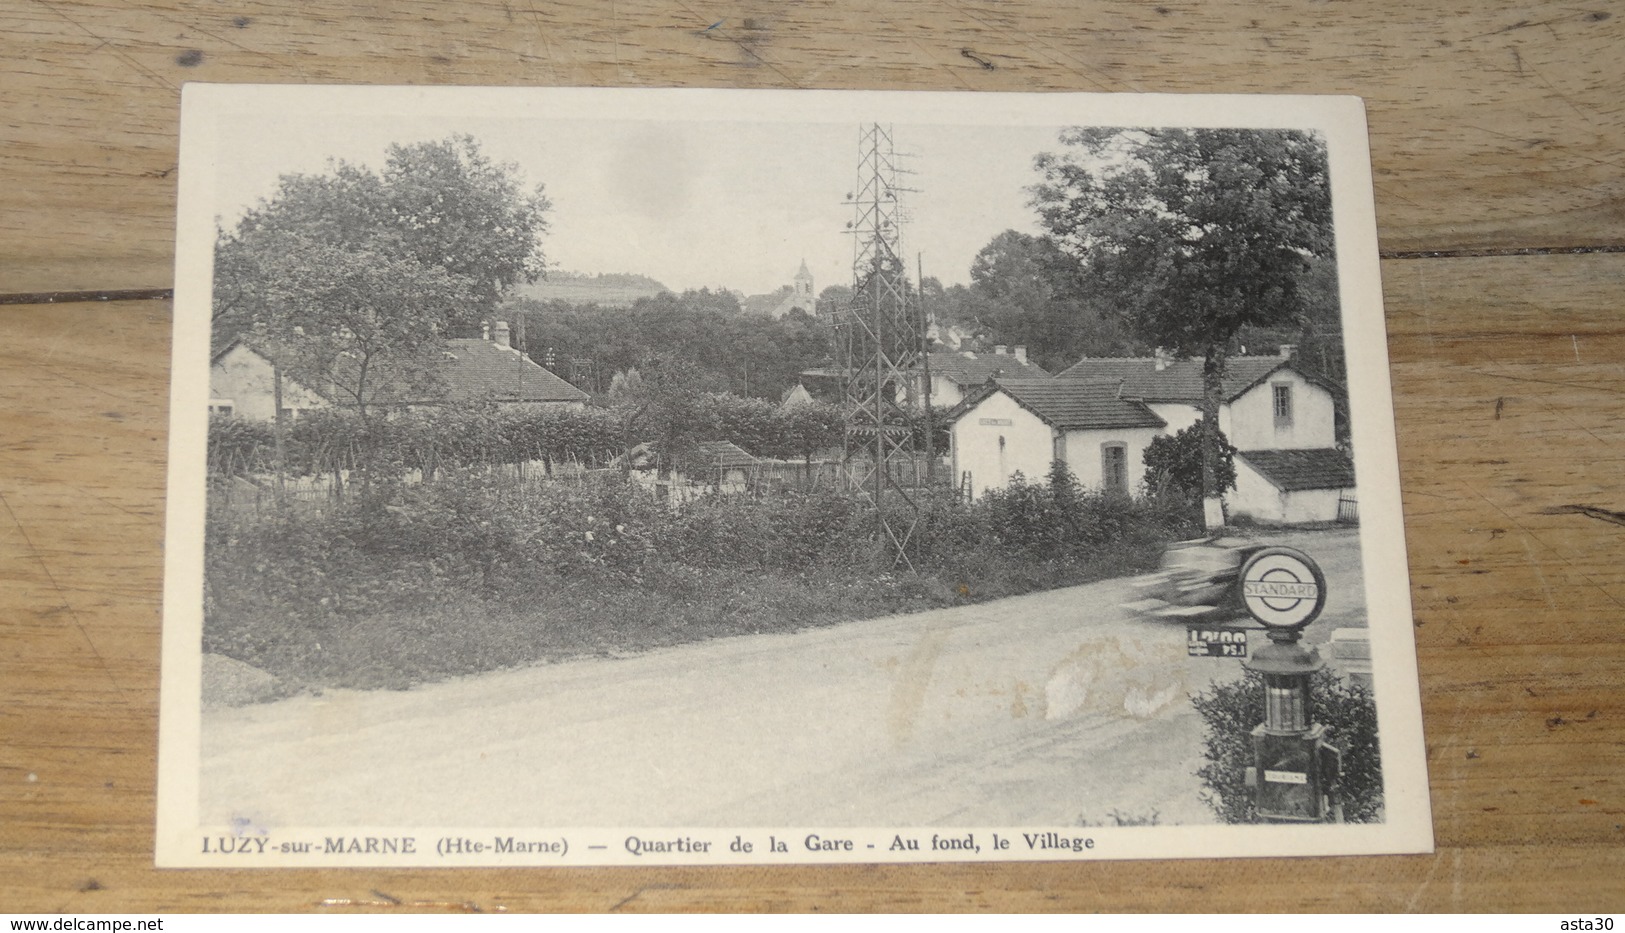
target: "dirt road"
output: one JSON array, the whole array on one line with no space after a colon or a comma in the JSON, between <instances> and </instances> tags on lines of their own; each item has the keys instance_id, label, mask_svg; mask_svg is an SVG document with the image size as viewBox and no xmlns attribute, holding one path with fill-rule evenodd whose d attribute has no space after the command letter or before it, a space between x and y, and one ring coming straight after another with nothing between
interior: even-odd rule
<instances>
[{"instance_id":1,"label":"dirt road","mask_svg":"<svg viewBox=\"0 0 1625 933\"><path fill-rule=\"evenodd\" d=\"M1184 628L1131 617L1116 607L1129 599L1126 581L1115 580L977 605L853 623L800 633L723 639L621 659L592 659L488 674L403 692L338 692L204 714L201 813L205 823L245 819L260 825L648 826L1078 825L1153 814L1162 824L1212 821L1199 796L1200 726L1188 698L1213 680L1240 677L1239 661L1187 658ZM1357 593L1357 539L1349 532L1325 532L1305 542L1326 567L1333 592ZM1320 632L1359 619L1364 599L1334 601Z\"/></svg>"}]
</instances>

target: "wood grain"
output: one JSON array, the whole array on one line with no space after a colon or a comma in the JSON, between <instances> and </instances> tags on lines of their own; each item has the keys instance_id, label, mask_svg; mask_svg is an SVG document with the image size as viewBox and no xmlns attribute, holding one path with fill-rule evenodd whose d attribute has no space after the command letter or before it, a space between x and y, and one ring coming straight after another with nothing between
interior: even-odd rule
<instances>
[{"instance_id":1,"label":"wood grain","mask_svg":"<svg viewBox=\"0 0 1625 933\"><path fill-rule=\"evenodd\" d=\"M1355 94L1368 99L1382 243L1389 250L1625 245L1625 78L1617 64L1625 23L1604 4L1433 2L1302 3L1285 0L1145 4L1126 0L878 3L855 0L696 3L679 0L521 4L492 0L415 4L409 17L370 5L336 13L315 5L253 0L229 4L95 0L2 0L0 18L7 54L0 62L0 111L6 114L0 173L7 183L7 208L0 216L0 292L162 287L171 279L178 89L184 81L310 83L777 87Z\"/></svg>"},{"instance_id":2,"label":"wood grain","mask_svg":"<svg viewBox=\"0 0 1625 933\"><path fill-rule=\"evenodd\" d=\"M0 307L0 843L0 903L15 910L1485 910L1625 909L1624 681L1625 527L1570 507L1624 511L1625 254L1390 260L1383 267L1438 852L1434 856L1295 860L1290 889L1258 861L643 870L158 872L151 867L168 342L168 308L160 302ZM0 191L0 293L165 287L171 278L178 87L183 80L221 81L1356 93L1369 104L1382 246L1390 252L1625 246L1622 18L1604 4L1475 3L1113 2L830 2L420 3L405 15L378 4L341 12L267 0L231 3L0 0Z\"/></svg>"},{"instance_id":3,"label":"wood grain","mask_svg":"<svg viewBox=\"0 0 1625 933\"><path fill-rule=\"evenodd\" d=\"M1625 328L1612 314L1625 296L1625 255L1385 262L1402 473L1438 853L1432 856L1294 860L1301 883L1286 891L1249 860L1134 863L524 871L155 871L151 866L168 319L160 303L23 307L4 312L9 342L0 353L0 410L6 411L7 443L0 450L0 560L7 653L0 661L0 703L8 735L0 751L0 865L7 902L40 910L815 910L1576 910L1621 905L1625 860L1625 697L1625 643L1619 638L1625 583L1619 560L1624 526L1549 508L1578 503L1625 511L1625 427L1619 420Z\"/></svg>"}]
</instances>

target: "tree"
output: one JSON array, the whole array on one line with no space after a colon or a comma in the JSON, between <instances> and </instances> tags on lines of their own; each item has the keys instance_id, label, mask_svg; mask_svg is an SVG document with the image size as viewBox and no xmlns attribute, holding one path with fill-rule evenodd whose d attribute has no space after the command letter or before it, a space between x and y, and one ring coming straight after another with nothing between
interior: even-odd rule
<instances>
[{"instance_id":1,"label":"tree","mask_svg":"<svg viewBox=\"0 0 1625 933\"><path fill-rule=\"evenodd\" d=\"M436 371L446 309L471 300L464 279L406 258L392 256L364 247L348 248L290 232L265 238L259 245L266 247L255 267L260 279L254 283L255 337L280 369L304 384L322 388L366 419L374 403L419 400L437 395Z\"/></svg>"},{"instance_id":2,"label":"tree","mask_svg":"<svg viewBox=\"0 0 1625 933\"><path fill-rule=\"evenodd\" d=\"M465 308L451 308L452 323L469 327L495 312L499 300L518 285L536 282L546 272L542 239L547 230L546 214L551 206L540 185L527 191L517 166L492 162L469 135L407 146L391 145L381 179L389 220L388 231L399 236L400 245L424 267L442 266L449 274L467 279L474 301Z\"/></svg>"},{"instance_id":3,"label":"tree","mask_svg":"<svg viewBox=\"0 0 1625 933\"><path fill-rule=\"evenodd\" d=\"M837 405L814 401L777 410L777 417L780 427L780 446L774 453L779 456L799 456L804 460L804 479L810 478L812 458L821 452L839 447L843 444L845 426L842 412Z\"/></svg>"},{"instance_id":4,"label":"tree","mask_svg":"<svg viewBox=\"0 0 1625 933\"><path fill-rule=\"evenodd\" d=\"M1329 256L1332 244L1330 189L1324 141L1312 133L1288 130L1070 128L1060 134L1065 152L1040 154L1034 161L1044 180L1033 187L1033 204L1055 246L1076 261L1074 272L1079 286L1099 299L1141 338L1180 357L1203 359L1203 492L1210 524L1218 522L1218 416L1226 358L1241 328L1278 326L1300 319L1309 308L1302 285L1314 256Z\"/></svg>"},{"instance_id":5,"label":"tree","mask_svg":"<svg viewBox=\"0 0 1625 933\"><path fill-rule=\"evenodd\" d=\"M1084 356L1102 356L1132 351L1138 347L1121 323L1104 314L1096 302L1075 288L1068 271L1072 260L1049 239L1008 229L994 237L972 260L969 289L973 303L980 311L980 323L990 331L994 343L1027 346L1034 361L1051 371L1059 371Z\"/></svg>"},{"instance_id":6,"label":"tree","mask_svg":"<svg viewBox=\"0 0 1625 933\"><path fill-rule=\"evenodd\" d=\"M437 286L418 300L421 316L437 321L443 329L470 332L496 311L498 301L518 284L535 281L544 271L543 238L549 204L540 186L528 190L515 166L491 162L470 136L455 136L442 141L390 146L382 171L338 161L323 175L284 175L275 194L247 212L232 231L221 231L215 251L214 313L220 338L275 318L278 307L268 305L269 292L291 293L299 287L298 278L321 273L320 265L296 265L295 257L319 262L347 255L353 264L383 260L418 284L435 279ZM314 307L307 314L320 322L324 308Z\"/></svg>"},{"instance_id":7,"label":"tree","mask_svg":"<svg viewBox=\"0 0 1625 933\"><path fill-rule=\"evenodd\" d=\"M336 161L325 175L284 175L275 194L247 212L232 231L221 231L215 248L214 337L218 344L251 330L259 350L271 356L277 413L275 431L279 451L287 438L281 402L284 369L312 387L327 391L366 422L375 403L438 398L436 372L444 338L452 327L470 328L492 311L505 290L541 275L547 201L539 189L526 193L513 166L492 164L470 136L389 148L383 172ZM372 458L368 451L359 466L365 484Z\"/></svg>"},{"instance_id":8,"label":"tree","mask_svg":"<svg viewBox=\"0 0 1625 933\"><path fill-rule=\"evenodd\" d=\"M669 481L673 467L692 461L700 442L716 437L718 429L715 410L705 402L716 384L680 361L654 358L644 362L635 385L628 380L612 405L623 427L623 471L629 474L632 466L632 450L639 442L648 444L657 468L657 476L662 482Z\"/></svg>"},{"instance_id":9,"label":"tree","mask_svg":"<svg viewBox=\"0 0 1625 933\"><path fill-rule=\"evenodd\" d=\"M1144 452L1145 484L1149 490L1170 489L1199 501L1203 493L1203 467L1201 429L1199 424L1194 424L1171 435L1159 435L1149 442ZM1220 431L1218 438L1219 454L1217 461L1217 488L1220 493L1235 487L1236 477L1234 462L1235 449Z\"/></svg>"},{"instance_id":10,"label":"tree","mask_svg":"<svg viewBox=\"0 0 1625 933\"><path fill-rule=\"evenodd\" d=\"M851 286L844 284L832 284L821 290L816 301L816 306L822 314L847 307L850 303L854 294Z\"/></svg>"}]
</instances>

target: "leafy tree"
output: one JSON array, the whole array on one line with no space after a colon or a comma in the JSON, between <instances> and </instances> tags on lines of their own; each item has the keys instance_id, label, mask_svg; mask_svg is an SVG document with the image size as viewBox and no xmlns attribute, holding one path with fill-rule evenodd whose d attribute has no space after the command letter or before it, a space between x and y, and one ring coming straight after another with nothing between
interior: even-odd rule
<instances>
[{"instance_id":1,"label":"leafy tree","mask_svg":"<svg viewBox=\"0 0 1625 933\"><path fill-rule=\"evenodd\" d=\"M542 273L541 241L549 205L539 188L526 192L514 166L493 164L469 136L435 142L389 147L383 171L335 161L325 175L284 175L275 194L248 211L232 231L221 231L215 250L214 335L218 343L251 330L258 348L272 357L279 392L284 371L308 385L326 391L366 421L377 404L443 398L436 376L444 337L455 328L470 329L493 310L503 292ZM374 458L365 455L359 464L365 482ZM278 412L277 437L286 433Z\"/></svg>"},{"instance_id":2,"label":"leafy tree","mask_svg":"<svg viewBox=\"0 0 1625 933\"><path fill-rule=\"evenodd\" d=\"M943 288L932 279L925 280L928 305L939 323L958 327L977 336L977 345L990 346L997 344L1026 346L1033 362L1055 373L1085 356L1113 356L1139 352L1144 346L1125 326L1078 289L1072 260L1048 238L1007 230L995 236L973 259L970 284Z\"/></svg>"},{"instance_id":3,"label":"leafy tree","mask_svg":"<svg viewBox=\"0 0 1625 933\"><path fill-rule=\"evenodd\" d=\"M673 467L693 461L699 443L716 437L718 425L714 409L706 404L707 395L715 388L715 384L680 361L651 359L640 370L639 384L615 399L613 408L623 425L624 471L631 471L631 451L639 443L649 443L660 480L669 480Z\"/></svg>"},{"instance_id":4,"label":"leafy tree","mask_svg":"<svg viewBox=\"0 0 1625 933\"><path fill-rule=\"evenodd\" d=\"M1302 131L1235 129L1122 129L1079 127L1061 132L1062 154L1043 153L1034 162L1044 179L1033 188L1033 203L1054 245L1074 260L1078 286L1097 297L1139 337L1182 358L1203 358L1203 492L1209 503L1218 498L1218 414L1226 359L1241 328L1277 326L1300 320L1309 308L1303 285L1313 257L1329 255L1332 247L1331 203L1325 144L1318 136Z\"/></svg>"},{"instance_id":5,"label":"leafy tree","mask_svg":"<svg viewBox=\"0 0 1625 933\"><path fill-rule=\"evenodd\" d=\"M471 136L455 136L441 141L390 146L382 172L345 162L334 162L325 175L284 175L275 194L248 212L232 231L222 233L216 247L214 313L230 328L240 329L265 315L261 293L271 276L293 270L269 262L292 236L340 252L365 253L435 271L462 287L459 303L432 308L449 326L470 332L495 311L499 299L518 284L533 282L543 274L545 262L541 244L550 205L539 186L527 190L516 166L491 162ZM428 295L422 303L429 305L440 296Z\"/></svg>"},{"instance_id":6,"label":"leafy tree","mask_svg":"<svg viewBox=\"0 0 1625 933\"><path fill-rule=\"evenodd\" d=\"M817 306L821 312L847 307L854 294L851 286L844 284L832 284L821 290L817 299Z\"/></svg>"},{"instance_id":7,"label":"leafy tree","mask_svg":"<svg viewBox=\"0 0 1625 933\"><path fill-rule=\"evenodd\" d=\"M254 309L257 318L254 339L287 374L310 386L320 387L365 418L375 403L420 400L438 395L435 373L441 347L445 309L469 301L466 280L434 267L366 247L345 247L291 231L262 238L263 254L255 258Z\"/></svg>"},{"instance_id":8,"label":"leafy tree","mask_svg":"<svg viewBox=\"0 0 1625 933\"><path fill-rule=\"evenodd\" d=\"M1119 355L1138 348L1122 324L1103 314L1097 303L1072 288L1068 270L1071 260L1049 239L1008 230L995 236L974 258L970 271L970 292L985 310L982 319L995 343L1027 346L1033 361L1055 373L1085 356Z\"/></svg>"},{"instance_id":9,"label":"leafy tree","mask_svg":"<svg viewBox=\"0 0 1625 933\"><path fill-rule=\"evenodd\" d=\"M714 426L714 439L730 441L754 456L770 456L776 454L780 445L780 426L775 405L761 398L744 398L725 393L714 393L702 397L699 402L707 420Z\"/></svg>"},{"instance_id":10,"label":"leafy tree","mask_svg":"<svg viewBox=\"0 0 1625 933\"><path fill-rule=\"evenodd\" d=\"M492 162L470 135L406 146L391 146L380 181L390 222L385 231L396 236L408 254L424 267L438 266L470 283L473 302L465 308L448 308L453 323L469 328L495 312L498 301L517 285L535 282L546 272L542 239L547 230L546 214L551 206L540 185L528 191L515 165Z\"/></svg>"},{"instance_id":11,"label":"leafy tree","mask_svg":"<svg viewBox=\"0 0 1625 933\"><path fill-rule=\"evenodd\" d=\"M1144 451L1145 485L1150 490L1171 489L1193 499L1201 499L1203 490L1201 429L1199 424L1194 424L1171 435L1159 435L1151 440ZM1234 464L1235 449L1220 431L1218 437L1217 484L1219 493L1235 488L1236 476Z\"/></svg>"},{"instance_id":12,"label":"leafy tree","mask_svg":"<svg viewBox=\"0 0 1625 933\"><path fill-rule=\"evenodd\" d=\"M810 473L812 459L817 453L842 446L844 434L844 419L839 406L815 401L779 410L780 444L777 454L781 456L799 456L803 458L805 468Z\"/></svg>"}]
</instances>

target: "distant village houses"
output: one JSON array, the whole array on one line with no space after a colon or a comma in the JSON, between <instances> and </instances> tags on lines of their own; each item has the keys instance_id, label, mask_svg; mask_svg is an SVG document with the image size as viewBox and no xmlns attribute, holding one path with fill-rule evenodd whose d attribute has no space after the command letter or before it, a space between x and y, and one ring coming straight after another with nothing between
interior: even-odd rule
<instances>
[{"instance_id":1,"label":"distant village houses","mask_svg":"<svg viewBox=\"0 0 1625 933\"><path fill-rule=\"evenodd\" d=\"M1025 346L997 345L993 353L959 352L930 352L923 364L914 368L907 383L897 388L899 403L922 404L927 368L930 376L930 404L937 409L960 404L968 392L996 378L1033 379L1049 379L1052 375L1028 360Z\"/></svg>"},{"instance_id":2,"label":"distant village houses","mask_svg":"<svg viewBox=\"0 0 1625 933\"><path fill-rule=\"evenodd\" d=\"M489 327L482 337L447 339L434 374L435 393L389 385L380 386L376 404L394 409L412 409L454 403L492 402L500 408L584 408L589 395L534 362L511 345L507 323L499 321ZM257 421L273 421L277 417L274 352L250 331L232 340L211 357L209 411ZM281 390L282 415L291 419L311 410L355 405L333 386L309 386L283 372Z\"/></svg>"}]
</instances>

